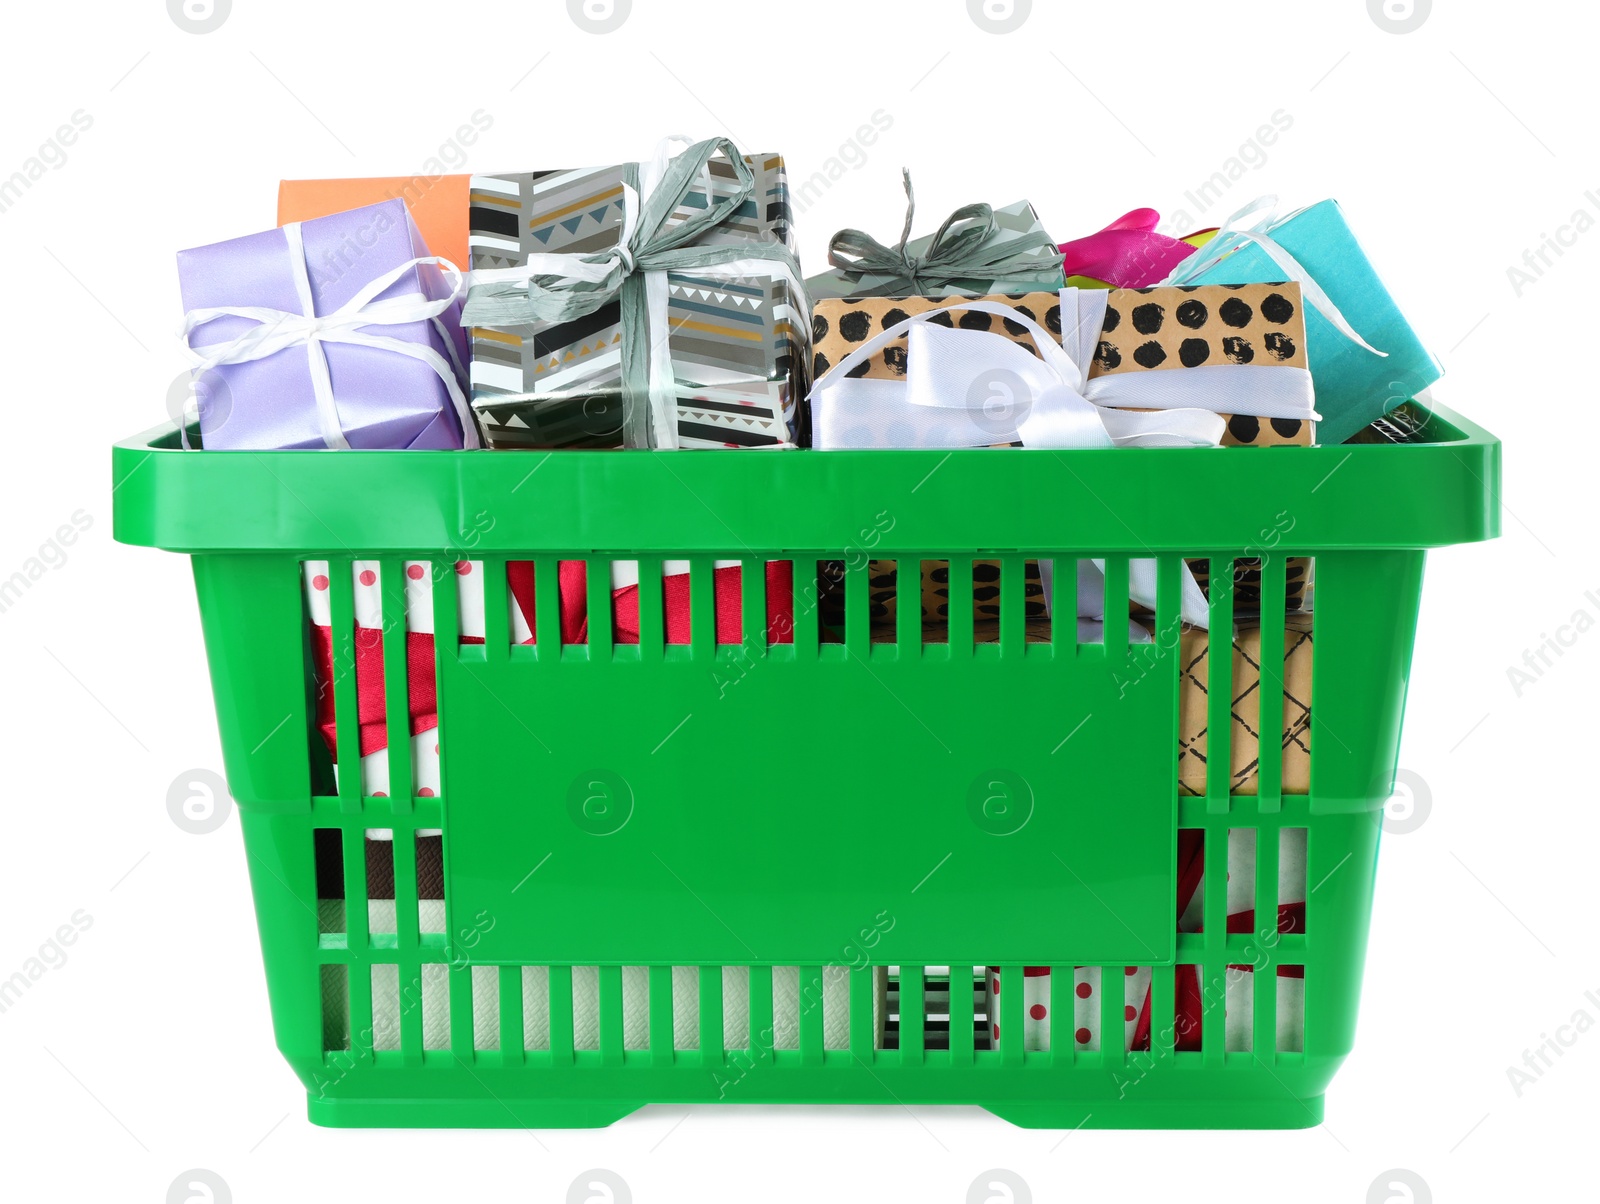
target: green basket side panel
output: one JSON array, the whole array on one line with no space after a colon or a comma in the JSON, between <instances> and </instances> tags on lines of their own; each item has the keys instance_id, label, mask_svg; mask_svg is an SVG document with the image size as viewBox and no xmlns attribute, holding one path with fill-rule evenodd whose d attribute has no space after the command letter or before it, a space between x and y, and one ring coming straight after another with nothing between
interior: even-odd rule
<instances>
[{"instance_id":1,"label":"green basket side panel","mask_svg":"<svg viewBox=\"0 0 1600 1204\"><path fill-rule=\"evenodd\" d=\"M873 956L888 963L1079 961L1168 964L1172 961L1175 719L1171 691L1120 689L1157 663L1154 647L1071 650L1046 646L924 650L918 648L831 646L825 656L763 655L742 662L735 648L692 645L685 658L654 664L608 652L512 658L504 645L442 652L440 689L453 932L486 915L495 925L475 939L472 960L676 964L837 961L877 916L892 920ZM490 611L506 605L491 583Z\"/></svg>"},{"instance_id":2,"label":"green basket side panel","mask_svg":"<svg viewBox=\"0 0 1600 1204\"><path fill-rule=\"evenodd\" d=\"M241 808L240 815L278 1048L309 1089L324 1066L320 964L316 956L318 934L312 836L307 818Z\"/></svg>"},{"instance_id":3,"label":"green basket side panel","mask_svg":"<svg viewBox=\"0 0 1600 1204\"><path fill-rule=\"evenodd\" d=\"M198 555L192 560L230 792L243 804L257 808L304 809L309 806L311 783L308 755L308 683L306 670L305 633L297 557L258 555Z\"/></svg>"},{"instance_id":4,"label":"green basket side panel","mask_svg":"<svg viewBox=\"0 0 1600 1204\"><path fill-rule=\"evenodd\" d=\"M1307 886L1309 891L1306 945L1306 1055L1338 1061L1352 1050L1360 1002L1383 811L1318 816L1308 832Z\"/></svg>"},{"instance_id":5,"label":"green basket side panel","mask_svg":"<svg viewBox=\"0 0 1600 1204\"><path fill-rule=\"evenodd\" d=\"M1315 665L1316 697L1312 720L1312 791L1319 811L1370 810L1380 806L1391 794L1420 598L1424 552L1327 552L1317 556Z\"/></svg>"}]
</instances>

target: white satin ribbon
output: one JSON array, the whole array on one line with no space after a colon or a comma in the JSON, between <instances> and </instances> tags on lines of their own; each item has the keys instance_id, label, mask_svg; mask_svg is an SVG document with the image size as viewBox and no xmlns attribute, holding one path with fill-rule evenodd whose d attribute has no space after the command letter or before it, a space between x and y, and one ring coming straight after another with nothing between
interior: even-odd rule
<instances>
[{"instance_id":1,"label":"white satin ribbon","mask_svg":"<svg viewBox=\"0 0 1600 1204\"><path fill-rule=\"evenodd\" d=\"M850 429L861 424L903 424L913 447L974 447L1019 439L1028 447L1073 448L1217 446L1226 426L1217 411L1190 405L1142 413L1108 408L1115 404L1146 406L1192 398L1196 390L1162 384L1154 395L1139 383L1153 376L1188 378L1197 368L1111 374L1089 381L1086 376L1103 323L1108 290L1064 288L1061 292L1062 343L1018 309L1005 303L964 300L907 318L864 343L816 382L811 393L818 444L824 450L848 446ZM1303 369L1238 365L1208 379L1212 388L1199 390L1207 400L1232 406L1242 392L1274 398L1268 404L1312 418L1309 373ZM932 324L934 315L954 310L985 312L1022 325L1040 351L1038 359L1004 335ZM903 335L907 338L906 381L851 378L847 374ZM1104 559L1079 562L1078 617L1104 619ZM1146 558L1129 561L1129 598L1154 610L1158 601L1157 561ZM1183 622L1208 627L1208 604L1186 564L1182 564L1180 605ZM1054 562L1040 560L1041 576L1049 599ZM1272 383L1253 392L1245 372L1271 376ZM952 432L947 443L917 440L918 433L937 437L940 430Z\"/></svg>"},{"instance_id":2,"label":"white satin ribbon","mask_svg":"<svg viewBox=\"0 0 1600 1204\"><path fill-rule=\"evenodd\" d=\"M1303 298L1320 312L1345 338L1375 355L1386 358L1388 353L1371 346L1352 326L1307 270L1268 233L1305 210L1297 210L1280 219L1277 214L1278 197L1268 194L1256 198L1227 218L1208 242L1178 264L1160 285L1191 284L1201 272L1231 252L1249 243L1255 243L1284 274L1284 278L1300 284Z\"/></svg>"},{"instance_id":3,"label":"white satin ribbon","mask_svg":"<svg viewBox=\"0 0 1600 1204\"><path fill-rule=\"evenodd\" d=\"M1087 559L1077 561L1077 605L1079 619L1105 621L1105 559ZM1209 627L1209 604L1186 562L1181 562L1180 587L1180 612L1183 623L1203 629ZM1129 559L1129 598L1156 611L1158 592L1157 561L1149 558ZM1047 602L1053 595L1053 560L1042 558L1039 562L1041 585ZM1142 641L1137 637L1131 637L1132 642L1149 642L1147 634Z\"/></svg>"},{"instance_id":4,"label":"white satin ribbon","mask_svg":"<svg viewBox=\"0 0 1600 1204\"><path fill-rule=\"evenodd\" d=\"M335 343L363 346L407 356L430 366L443 383L461 423L464 447L480 447L476 424L458 378L465 375L453 338L440 317L461 295L466 284L462 273L452 262L436 256L417 257L397 266L364 286L340 308L326 315L316 316L300 223L282 226L288 244L293 277L301 313L260 306L222 306L188 310L179 334L186 346L194 329L222 317L240 317L257 323L229 342L189 349L197 374L222 366L260 360L301 345L306 349L322 438L329 449L348 449L330 379L324 344ZM439 267L451 283L449 295L431 300L419 293L382 300L376 299L414 269L427 264ZM422 321L431 321L449 355L448 361L429 346L369 332L364 328L403 325ZM184 447L188 446L186 431L180 422Z\"/></svg>"}]
</instances>

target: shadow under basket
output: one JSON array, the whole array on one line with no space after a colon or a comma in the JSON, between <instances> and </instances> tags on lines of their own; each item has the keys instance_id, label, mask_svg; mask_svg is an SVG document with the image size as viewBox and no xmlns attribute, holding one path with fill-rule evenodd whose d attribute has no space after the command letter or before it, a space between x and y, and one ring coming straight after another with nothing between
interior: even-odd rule
<instances>
[{"instance_id":1,"label":"shadow under basket","mask_svg":"<svg viewBox=\"0 0 1600 1204\"><path fill-rule=\"evenodd\" d=\"M1426 550L1498 534L1499 442L1459 416L1435 409L1409 443L1277 449L790 453L750 456L638 452L184 452L170 427L114 448L116 538L191 555L227 770L243 831L278 1046L306 1088L311 1120L331 1126L596 1126L654 1102L975 1104L1026 1127L1298 1127L1319 1123L1328 1084L1353 1043L1383 804L1392 788ZM1205 623L1182 621L1184 566L1204 566ZM1314 567L1314 602L1291 583L1289 565Z\"/></svg>"}]
</instances>

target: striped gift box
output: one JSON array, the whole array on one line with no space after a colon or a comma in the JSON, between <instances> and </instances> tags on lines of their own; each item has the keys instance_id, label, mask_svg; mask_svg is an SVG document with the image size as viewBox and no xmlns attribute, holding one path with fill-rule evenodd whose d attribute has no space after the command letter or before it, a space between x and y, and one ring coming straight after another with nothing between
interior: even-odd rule
<instances>
[{"instance_id":1,"label":"striped gift box","mask_svg":"<svg viewBox=\"0 0 1600 1204\"><path fill-rule=\"evenodd\" d=\"M668 352L678 388L677 423L681 447L791 447L809 354L809 325L801 300L787 281L775 275L728 280L707 280L690 273L668 273ZM619 447L622 442L620 305L614 301L575 321L500 328L473 328L472 400L490 447ZM602 254L617 247L624 220L623 166L476 176L471 180L469 245L474 269L517 268L533 253ZM773 243L794 249L787 175L780 155L744 156L757 181L752 196L726 221L696 244ZM735 190L735 169L726 159L715 158L668 222L674 225Z\"/></svg>"}]
</instances>

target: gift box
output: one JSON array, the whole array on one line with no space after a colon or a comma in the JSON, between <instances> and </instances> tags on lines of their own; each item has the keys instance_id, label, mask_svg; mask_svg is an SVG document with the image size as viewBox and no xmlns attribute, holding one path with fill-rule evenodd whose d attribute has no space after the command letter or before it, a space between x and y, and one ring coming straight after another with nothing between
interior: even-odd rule
<instances>
[{"instance_id":1,"label":"gift box","mask_svg":"<svg viewBox=\"0 0 1600 1204\"><path fill-rule=\"evenodd\" d=\"M972 296L1054 290L1064 285L1060 254L1026 199L998 209L982 203L964 206L952 213L934 234L910 240L916 205L908 171L903 175L908 207L900 241L890 248L860 230L846 229L835 234L829 245L830 270L806 279L806 290L811 299L901 295Z\"/></svg>"},{"instance_id":2,"label":"gift box","mask_svg":"<svg viewBox=\"0 0 1600 1204\"><path fill-rule=\"evenodd\" d=\"M1273 731L1271 723L1264 725L1261 710L1262 637L1258 617L1242 616L1232 630L1232 697L1227 737L1231 795L1255 796L1258 788L1259 743L1263 732ZM1281 747L1281 793L1288 795L1309 794L1313 637L1310 613L1286 615L1282 656L1282 706L1275 736ZM1186 622L1181 629L1179 644L1178 770L1180 794L1195 796L1205 795L1209 743L1209 632ZM1033 644L1050 641L1054 617L1034 614L1025 619L1025 640ZM924 617L924 642L942 643L948 640L947 622L942 614ZM983 618L974 620L975 643L999 642L999 619ZM1085 615L1077 618L1080 641L1099 642L1095 616ZM1130 619L1130 643L1152 643L1152 624ZM896 638L894 623L875 620L872 626L873 642L893 642Z\"/></svg>"},{"instance_id":3,"label":"gift box","mask_svg":"<svg viewBox=\"0 0 1600 1204\"><path fill-rule=\"evenodd\" d=\"M465 345L459 321L461 278L454 266L431 256L403 202L394 200L178 253L178 269L186 318L183 330L196 364L202 440L206 449L331 448L445 449L479 445L463 388Z\"/></svg>"},{"instance_id":4,"label":"gift box","mask_svg":"<svg viewBox=\"0 0 1600 1204\"><path fill-rule=\"evenodd\" d=\"M359 559L352 564L356 706L363 796L387 797L390 787L385 691L384 641L386 632L398 633L406 642L406 676L414 794L433 797L440 786L433 604L434 577L448 573L457 586L459 643L482 644L486 638L484 564L480 561L404 561L405 615L384 617L380 561ZM329 565L324 559L303 561L302 576L314 688L314 724L330 756L336 753L338 733L333 668ZM738 561L713 564L713 642L738 645L743 640L742 565ZM586 562L564 560L557 565L560 643L577 646L588 642ZM665 644L689 644L692 632L689 567L685 561L664 561L662 568L663 631ZM795 635L792 561L769 561L765 569L768 644L791 644ZM513 560L505 565L511 609L509 639L529 646L538 640L534 562ZM612 640L619 645L637 645L641 637L637 562L612 562Z\"/></svg>"},{"instance_id":5,"label":"gift box","mask_svg":"<svg viewBox=\"0 0 1600 1204\"><path fill-rule=\"evenodd\" d=\"M1209 241L1213 231L1202 231L1177 239L1157 232L1159 213L1153 209L1143 208L1130 211L1094 234L1061 244L1066 285L1080 287L1140 288L1158 285L1200 246Z\"/></svg>"},{"instance_id":6,"label":"gift box","mask_svg":"<svg viewBox=\"0 0 1600 1204\"><path fill-rule=\"evenodd\" d=\"M1325 200L1279 219L1270 214L1247 228L1233 225L1261 206L1258 202L1230 218L1215 238L1177 268L1169 281L1188 284L1241 284L1284 277L1286 262L1296 264L1305 281L1314 283L1328 304L1322 303L1307 286L1306 339L1315 374L1315 393L1322 443L1340 443L1439 379L1442 369L1405 319L1349 227L1336 200ZM1336 312L1348 328L1342 331Z\"/></svg>"},{"instance_id":7,"label":"gift box","mask_svg":"<svg viewBox=\"0 0 1600 1204\"><path fill-rule=\"evenodd\" d=\"M936 297L828 299L817 303L813 321L815 378L822 384L813 395L817 446L974 446L1017 442L1018 430L998 428L991 419L971 420L962 412L909 405L889 410L869 395L863 421L856 421L851 398L826 391L827 377L837 365L872 345L873 353L849 370L848 380L906 380L910 334L891 338L885 332L914 315L932 313L929 321L951 329L987 331L1035 352L1032 334L1011 315L964 309ZM1195 366L1215 362L1305 367L1298 289L1293 284L1232 289L1111 290L1087 377ZM1222 446L1309 445L1315 432L1311 418L1290 417L1279 414L1222 414ZM1061 337L1061 301L1078 292L1068 291L975 299L1003 305ZM892 617L896 590L891 562L876 562L871 566L874 612ZM1260 606L1260 562L1241 560L1235 566L1236 600L1241 607ZM992 583L985 598L982 571L998 576L998 565L985 561L974 567L977 618L996 617L997 592ZM1306 558L1292 558L1287 568L1287 609L1300 609L1311 566ZM1033 614L1044 606L1043 581L1036 562L1030 561L1027 605ZM932 563L923 566L922 599L934 599L943 585L927 576L940 570ZM824 620L839 609L836 592L824 593ZM1189 565L1203 591L1207 563L1197 560ZM924 602L924 618L936 617L935 602ZM1136 601L1154 602L1135 589Z\"/></svg>"},{"instance_id":8,"label":"gift box","mask_svg":"<svg viewBox=\"0 0 1600 1204\"><path fill-rule=\"evenodd\" d=\"M353 209L394 200L404 201L426 245L436 254L458 265L469 264L468 205L470 175L287 180L279 181L277 224L281 225L321 218Z\"/></svg>"},{"instance_id":9,"label":"gift box","mask_svg":"<svg viewBox=\"0 0 1600 1204\"><path fill-rule=\"evenodd\" d=\"M1174 971L1173 1016L1158 1018L1154 1015L1150 967L1075 967L1070 1022L1072 1046L1087 1053L1102 1050L1102 990L1121 991L1123 1031L1116 1035L1126 1053L1150 1052L1154 1029L1170 1030L1174 1052L1197 1052L1205 1049L1204 1008L1207 986L1199 966L1179 964ZM1275 921L1263 931L1256 926L1256 828L1232 829L1227 850L1226 930L1230 934L1255 934L1264 945L1275 936L1304 934L1306 930L1306 828L1284 828L1280 835ZM1253 964L1229 964L1209 992L1223 1000L1221 1046L1227 1054L1254 1049ZM1177 932L1203 933L1206 835L1197 829L1179 829L1177 853ZM1051 972L1048 966L1023 968L1023 1028L1019 1038L1025 1051L1052 1050ZM1304 966L1288 964L1277 966L1276 1052L1301 1052L1304 1047ZM999 1025L1001 982L998 967L989 967L984 997L992 1048L1002 1048L1007 1037Z\"/></svg>"},{"instance_id":10,"label":"gift box","mask_svg":"<svg viewBox=\"0 0 1600 1204\"><path fill-rule=\"evenodd\" d=\"M1088 378L1144 368L1141 359L1157 368L1178 367L1189 360L1255 363L1257 358L1304 368L1304 330L1299 319L1299 290L1293 285L1260 285L1249 288L1112 290ZM872 340L883 345L849 373L853 379L907 379L907 338L885 339L885 331L915 314L937 311L930 320L946 327L988 331L1034 351L1029 331L1009 316L959 309L938 298L860 298L819 300L813 316L813 371L817 381ZM821 396L815 398L817 446L917 445L917 429L907 420L929 412L913 409L876 423L855 423ZM1311 419L1266 415L1224 415L1223 447L1271 447L1275 445L1310 445L1316 431ZM1006 304L1061 337L1061 296L1057 292L978 299ZM1258 560L1238 560L1234 570L1235 602L1244 608L1259 607L1262 586ZM1292 556L1286 570L1288 611L1303 607L1310 574L1310 559ZM874 562L874 611L894 615L890 562ZM984 423L965 425L972 446L991 442L995 434L1015 435ZM1029 563L1029 613L1043 606L1042 582L1034 561ZM942 586L930 577L939 567L923 564L923 600L937 595ZM960 430L952 422L934 445L958 445ZM979 619L995 615L996 597L976 601ZM1200 588L1206 589L1206 561L1189 562ZM1266 298L1277 295L1295 312L1288 315ZM829 593L824 618L839 604ZM1297 348L1279 360L1271 349ZM1206 343L1204 359L1192 340ZM997 576L996 564L981 562Z\"/></svg>"},{"instance_id":11,"label":"gift box","mask_svg":"<svg viewBox=\"0 0 1600 1204\"><path fill-rule=\"evenodd\" d=\"M1233 602L1237 612L1259 612L1262 604L1261 591L1263 560L1258 557L1236 559L1233 563ZM1309 610L1314 571L1313 557L1285 557L1285 611L1290 613ZM1186 561L1198 586L1209 600L1210 594L1210 562L1204 558Z\"/></svg>"},{"instance_id":12,"label":"gift box","mask_svg":"<svg viewBox=\"0 0 1600 1204\"><path fill-rule=\"evenodd\" d=\"M820 1002L823 1012L823 1043L826 1050L848 1049L850 970L842 964L822 967L820 999L802 990L799 967L778 965L771 970L772 1029L765 1036L772 1049L798 1049L801 1017ZM400 1050L402 1014L411 1008L420 1008L424 1049L448 1048L451 1003L448 976L423 969L419 993L402 997L395 965L381 963L373 967L372 1024L365 1036L372 1050ZM368 934L379 937L399 934L392 830L368 829L363 843ZM334 828L317 828L314 850L319 935L345 935L348 920L341 832ZM416 838L417 924L420 934L446 932L445 881L441 836L434 834ZM500 1048L499 967L478 965L471 968L474 1045L480 1051ZM579 1050L599 1049L599 969L581 965L571 968L573 1047ZM550 1046L550 999L548 966L522 966L524 1049L548 1050ZM699 966L678 966L672 970L674 1049L699 1049ZM750 967L725 967L722 977L723 1030L729 1049L749 1048ZM647 967L622 968L623 1048L648 1049L649 975ZM321 981L325 1016L348 1020L348 977L328 975ZM888 972L877 966L872 973L874 1046L882 1048ZM335 1031L330 1047L345 1048L347 1033Z\"/></svg>"},{"instance_id":13,"label":"gift box","mask_svg":"<svg viewBox=\"0 0 1600 1204\"><path fill-rule=\"evenodd\" d=\"M1106 294L1106 315L1086 374L1089 379L1217 364L1306 368L1304 328L1297 286L1288 284L1186 291L1177 288L1112 290ZM884 331L910 317L938 310L928 321L943 327L984 331L1001 336L1036 354L1029 331L1008 316L959 308L959 303L936 297L875 297L819 300L813 309L813 374L820 387L833 367L871 343L873 354L848 372L851 380L906 380L908 337L884 338ZM818 386L812 391L816 447L982 446L1015 442L1015 430L960 422L960 414L925 417L923 408L906 407L901 419L870 425L852 421L847 388L830 395ZM1223 413L1222 446L1311 445L1316 429L1308 408L1303 415ZM1036 292L1023 295L980 297L972 300L1005 305L1045 327L1060 342L1062 293ZM1273 302L1263 314L1262 303L1277 295L1288 312ZM936 442L917 438L932 433Z\"/></svg>"},{"instance_id":14,"label":"gift box","mask_svg":"<svg viewBox=\"0 0 1600 1204\"><path fill-rule=\"evenodd\" d=\"M1263 722L1261 703L1262 638L1258 616L1239 616L1232 632L1232 694L1229 730L1226 735L1230 794L1250 796L1257 794L1260 738L1274 726ZM1283 694L1279 722L1273 736L1281 747L1281 792L1286 795L1309 794L1313 643L1312 614L1295 612L1285 617L1281 675ZM1178 782L1180 795L1203 796L1207 789L1207 759L1212 748L1209 729L1209 633L1205 628L1184 623L1179 637ZM1024 622L1025 641L1031 643L1050 642L1055 617L1042 614L1042 600L1038 611L1030 612ZM923 640L928 643L948 642L947 618L940 606L936 612L924 611ZM979 644L999 642L999 617L974 617L973 640ZM1080 642L1101 642L1101 619L1087 613L1076 618ZM873 617L871 642L896 642L897 636L894 621ZM1152 622L1129 619L1130 643L1152 643ZM835 630L822 632L823 640L842 640L842 614L822 612L823 623L834 622Z\"/></svg>"},{"instance_id":15,"label":"gift box","mask_svg":"<svg viewBox=\"0 0 1600 1204\"><path fill-rule=\"evenodd\" d=\"M1426 391L1417 399L1403 404L1360 430L1345 442L1361 444L1400 444L1427 441L1427 427L1432 414L1417 402L1428 404L1429 397Z\"/></svg>"},{"instance_id":16,"label":"gift box","mask_svg":"<svg viewBox=\"0 0 1600 1204\"><path fill-rule=\"evenodd\" d=\"M794 445L810 334L793 249L789 192L784 162L777 154L742 156L725 140L715 140L649 163L472 177L469 225L474 281L466 312L472 331L472 398L490 447L593 447L774 448Z\"/></svg>"},{"instance_id":17,"label":"gift box","mask_svg":"<svg viewBox=\"0 0 1600 1204\"><path fill-rule=\"evenodd\" d=\"M948 622L949 570L948 560L926 560L904 565L894 560L871 560L869 564L869 608L873 642L893 642L901 581L917 592L912 602L920 598L925 622ZM828 561L820 563L818 608L825 639L843 635L845 561ZM1001 568L999 560L974 560L973 565L973 614L976 622L999 621ZM1029 619L1045 617L1048 610L1039 563L1029 559L1024 568L1024 616Z\"/></svg>"},{"instance_id":18,"label":"gift box","mask_svg":"<svg viewBox=\"0 0 1600 1204\"><path fill-rule=\"evenodd\" d=\"M1309 793L1312 648L1312 615L1292 614L1286 618L1281 667L1283 694L1279 723L1264 722L1261 704L1261 663L1265 653L1259 627L1241 622L1233 633L1231 723L1228 739L1230 793L1240 795L1257 794L1259 740L1270 731L1282 748L1281 788L1284 795ZM1186 626L1180 636L1179 747L1179 794L1205 795L1207 758L1213 748L1209 729L1208 692L1210 632Z\"/></svg>"}]
</instances>

